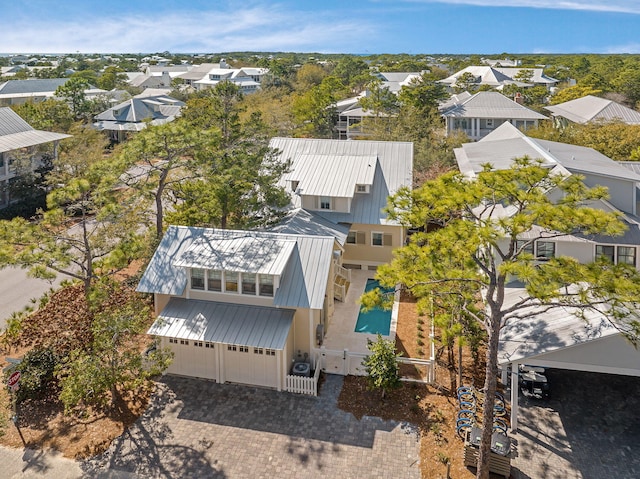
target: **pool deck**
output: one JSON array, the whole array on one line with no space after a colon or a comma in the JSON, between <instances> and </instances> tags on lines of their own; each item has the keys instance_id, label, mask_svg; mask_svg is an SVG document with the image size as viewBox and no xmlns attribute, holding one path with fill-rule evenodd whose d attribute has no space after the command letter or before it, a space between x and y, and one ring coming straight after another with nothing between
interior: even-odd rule
<instances>
[{"instance_id":1,"label":"pool deck","mask_svg":"<svg viewBox=\"0 0 640 479\"><path fill-rule=\"evenodd\" d=\"M359 270L351 270L352 280L344 302L335 301L335 310L333 318L330 320L323 345L330 350L345 350L361 353L369 353L367 346L367 339L376 340L377 336L373 334L355 332L355 327L357 320L360 306L358 300L364 292L367 280L375 276L375 271ZM395 336L397 320L397 302L394 306L395 313L392 318L390 334L382 337L395 341Z\"/></svg>"}]
</instances>

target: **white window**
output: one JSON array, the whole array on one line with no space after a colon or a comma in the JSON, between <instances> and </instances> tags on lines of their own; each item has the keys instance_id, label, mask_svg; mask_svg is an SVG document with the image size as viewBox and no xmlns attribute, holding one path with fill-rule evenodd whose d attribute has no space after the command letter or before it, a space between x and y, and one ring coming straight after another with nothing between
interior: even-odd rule
<instances>
[{"instance_id":1,"label":"white window","mask_svg":"<svg viewBox=\"0 0 640 479\"><path fill-rule=\"evenodd\" d=\"M347 241L346 239L347 244L365 244L365 232L359 231L350 231L347 236Z\"/></svg>"},{"instance_id":2,"label":"white window","mask_svg":"<svg viewBox=\"0 0 640 479\"><path fill-rule=\"evenodd\" d=\"M191 271L191 288L198 290L204 290L204 284L205 280L204 269L192 268Z\"/></svg>"},{"instance_id":3,"label":"white window","mask_svg":"<svg viewBox=\"0 0 640 479\"><path fill-rule=\"evenodd\" d=\"M272 349L266 349L265 352L265 354L270 356L274 356L276 355L276 351Z\"/></svg>"},{"instance_id":4,"label":"white window","mask_svg":"<svg viewBox=\"0 0 640 479\"><path fill-rule=\"evenodd\" d=\"M252 273L242 273L241 277L242 279L242 294L247 295L256 295L256 274Z\"/></svg>"},{"instance_id":5,"label":"white window","mask_svg":"<svg viewBox=\"0 0 640 479\"><path fill-rule=\"evenodd\" d=\"M248 353L249 351L249 347L247 346L240 346L239 348L239 352L241 352Z\"/></svg>"},{"instance_id":6,"label":"white window","mask_svg":"<svg viewBox=\"0 0 640 479\"><path fill-rule=\"evenodd\" d=\"M238 272L224 272L225 284L225 292L230 293L238 293Z\"/></svg>"},{"instance_id":7,"label":"white window","mask_svg":"<svg viewBox=\"0 0 640 479\"><path fill-rule=\"evenodd\" d=\"M371 235L371 242L372 246L383 246L383 233L377 232L372 232Z\"/></svg>"},{"instance_id":8,"label":"white window","mask_svg":"<svg viewBox=\"0 0 640 479\"><path fill-rule=\"evenodd\" d=\"M356 187L356 192L359 193L367 193L368 191L367 185L357 184Z\"/></svg>"},{"instance_id":9,"label":"white window","mask_svg":"<svg viewBox=\"0 0 640 479\"><path fill-rule=\"evenodd\" d=\"M617 249L617 260L618 264L625 263L634 266L636 265L636 247L618 246Z\"/></svg>"},{"instance_id":10,"label":"white window","mask_svg":"<svg viewBox=\"0 0 640 479\"><path fill-rule=\"evenodd\" d=\"M537 255L537 259L544 259L544 260L552 258L555 256L555 243L546 241L537 241L536 244Z\"/></svg>"},{"instance_id":11,"label":"white window","mask_svg":"<svg viewBox=\"0 0 640 479\"><path fill-rule=\"evenodd\" d=\"M329 210L331 210L331 198L329 197L320 197L320 209Z\"/></svg>"},{"instance_id":12,"label":"white window","mask_svg":"<svg viewBox=\"0 0 640 479\"><path fill-rule=\"evenodd\" d=\"M254 354L256 354L263 355L264 353L264 352L263 348L254 348Z\"/></svg>"},{"instance_id":13,"label":"white window","mask_svg":"<svg viewBox=\"0 0 640 479\"><path fill-rule=\"evenodd\" d=\"M486 127L489 128L493 128L494 124L493 119L487 119L486 122Z\"/></svg>"},{"instance_id":14,"label":"white window","mask_svg":"<svg viewBox=\"0 0 640 479\"><path fill-rule=\"evenodd\" d=\"M534 254L534 244L532 241L524 240L517 240L516 243L516 250L529 254L533 256Z\"/></svg>"},{"instance_id":15,"label":"white window","mask_svg":"<svg viewBox=\"0 0 640 479\"><path fill-rule=\"evenodd\" d=\"M259 277L259 295L263 296L274 297L274 283L273 276L260 274Z\"/></svg>"},{"instance_id":16,"label":"white window","mask_svg":"<svg viewBox=\"0 0 640 479\"><path fill-rule=\"evenodd\" d=\"M346 243L349 244L356 244L356 231L349 231L347 236Z\"/></svg>"},{"instance_id":17,"label":"white window","mask_svg":"<svg viewBox=\"0 0 640 479\"><path fill-rule=\"evenodd\" d=\"M610 245L596 245L596 258L604 258L611 262L612 264L615 263L615 247Z\"/></svg>"},{"instance_id":18,"label":"white window","mask_svg":"<svg viewBox=\"0 0 640 479\"><path fill-rule=\"evenodd\" d=\"M222 271L216 270L207 270L207 288L209 291L222 292Z\"/></svg>"}]
</instances>

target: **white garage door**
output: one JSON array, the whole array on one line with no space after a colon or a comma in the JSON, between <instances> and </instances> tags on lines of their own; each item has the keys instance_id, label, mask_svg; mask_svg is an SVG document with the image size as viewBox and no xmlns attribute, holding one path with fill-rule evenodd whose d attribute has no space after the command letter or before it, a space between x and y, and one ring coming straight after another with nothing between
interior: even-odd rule
<instances>
[{"instance_id":1,"label":"white garage door","mask_svg":"<svg viewBox=\"0 0 640 479\"><path fill-rule=\"evenodd\" d=\"M276 350L243 346L226 345L224 351L224 358L225 380L229 382L254 385L277 388L277 381L278 375L276 357Z\"/></svg>"},{"instance_id":2,"label":"white garage door","mask_svg":"<svg viewBox=\"0 0 640 479\"><path fill-rule=\"evenodd\" d=\"M167 370L168 373L209 379L218 380L217 374L216 353L215 344L206 342L169 338L167 346L174 352L174 357L172 363Z\"/></svg>"}]
</instances>

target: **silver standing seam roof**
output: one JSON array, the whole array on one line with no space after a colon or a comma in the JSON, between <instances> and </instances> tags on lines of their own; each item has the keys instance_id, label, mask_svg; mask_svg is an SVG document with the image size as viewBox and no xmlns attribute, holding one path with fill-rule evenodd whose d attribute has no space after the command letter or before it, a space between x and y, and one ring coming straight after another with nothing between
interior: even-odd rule
<instances>
[{"instance_id":1,"label":"silver standing seam roof","mask_svg":"<svg viewBox=\"0 0 640 479\"><path fill-rule=\"evenodd\" d=\"M495 169L505 169L511 166L513 159L528 156L532 159L542 159L543 163L551 166L560 165L573 173L591 174L637 182L640 182L640 175L620 165L613 160L591 148L532 138L527 136L509 123L504 123L498 128L478 142L462 144L462 147L454 150L459 167L462 173L469 175L481 171L484 164L491 163Z\"/></svg>"},{"instance_id":2,"label":"silver standing seam roof","mask_svg":"<svg viewBox=\"0 0 640 479\"><path fill-rule=\"evenodd\" d=\"M245 345L250 347L280 350L284 349L294 316L295 310L201 300L190 300L182 298L172 298L151 327L147 333L151 335L198 341L236 345Z\"/></svg>"},{"instance_id":3,"label":"silver standing seam roof","mask_svg":"<svg viewBox=\"0 0 640 479\"><path fill-rule=\"evenodd\" d=\"M215 245L230 244L240 244L233 240L251 238L254 245L262 240L273 245L280 242L280 254L287 248L292 248L280 277L280 283L273 300L274 306L284 308L300 308L321 309L323 306L335 238L327 236L294 235L260 231L219 230L215 229L177 226L170 226L162 239L140 281L136 291L179 296L183 294L188 282L187 268L177 264L189 264L185 258L201 253L205 255L206 260L218 265L232 265L237 272L241 266L247 272L254 272L271 261L271 257L253 257L250 249L244 250L247 256L243 257L231 248L216 249ZM280 268L284 255L275 255L274 271ZM215 244L209 241L213 238L217 238ZM266 247L267 252L274 251Z\"/></svg>"},{"instance_id":4,"label":"silver standing seam roof","mask_svg":"<svg viewBox=\"0 0 640 479\"><path fill-rule=\"evenodd\" d=\"M543 107L555 116L563 117L575 123L583 124L592 121L613 121L617 120L629 124L640 124L640 112L610 100L590 95L555 105Z\"/></svg>"},{"instance_id":5,"label":"silver standing seam roof","mask_svg":"<svg viewBox=\"0 0 640 479\"><path fill-rule=\"evenodd\" d=\"M64 134L33 129L30 125L9 107L0 107L0 153L16 150L37 145L56 141L71 137L71 135Z\"/></svg>"},{"instance_id":6,"label":"silver standing seam roof","mask_svg":"<svg viewBox=\"0 0 640 479\"><path fill-rule=\"evenodd\" d=\"M520 104L497 92L478 92L472 96L446 109L442 110L442 115L446 117L463 118L511 119L534 120L542 120L548 118Z\"/></svg>"},{"instance_id":7,"label":"silver standing seam roof","mask_svg":"<svg viewBox=\"0 0 640 479\"><path fill-rule=\"evenodd\" d=\"M350 228L349 224L336 224L311 211L305 210L300 207L289 212L278 224L268 228L268 231L290 234L312 235L323 236L332 236L342 246L345 244Z\"/></svg>"},{"instance_id":8,"label":"silver standing seam roof","mask_svg":"<svg viewBox=\"0 0 640 479\"><path fill-rule=\"evenodd\" d=\"M354 194L350 213L344 213L328 211L313 211L317 214L334 223L389 224L382 210L387 204L388 197L398 191L401 186L412 187L413 151L413 142L394 142L359 140L343 140L284 138L273 138L270 143L270 147L280 152L280 158L284 161L291 160L291 171L302 168L298 162L331 157L335 157L338 163L346 163L351 159L360 157L377 158L372 185L369 193ZM338 184L343 183L343 174L339 172L337 174L318 168L315 172L318 182L322 183L326 182ZM302 207L299 195L291 195L294 208ZM290 191L290 187L284 177L279 184ZM346 164L343 171L348 171Z\"/></svg>"}]
</instances>

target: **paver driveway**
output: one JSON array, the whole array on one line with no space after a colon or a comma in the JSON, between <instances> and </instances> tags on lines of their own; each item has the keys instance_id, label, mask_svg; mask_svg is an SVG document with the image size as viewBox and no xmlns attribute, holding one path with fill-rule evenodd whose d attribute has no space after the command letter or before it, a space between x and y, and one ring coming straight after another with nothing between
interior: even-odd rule
<instances>
[{"instance_id":1,"label":"paver driveway","mask_svg":"<svg viewBox=\"0 0 640 479\"><path fill-rule=\"evenodd\" d=\"M108 452L82 464L86 477L143 477L272 478L420 478L418 431L410 425L368 417L358 421L352 415L337 409L336 403L342 384L342 376L327 375L318 398L276 392L269 390L168 376L163 379L152 405L138 422L112 444Z\"/></svg>"}]
</instances>

